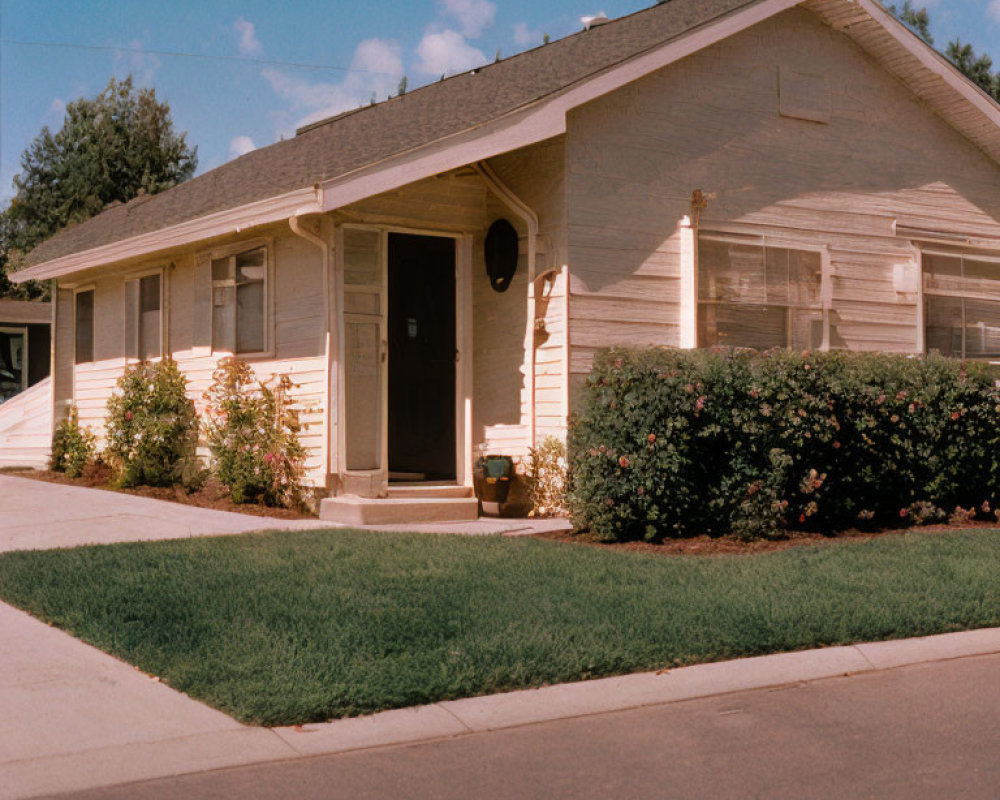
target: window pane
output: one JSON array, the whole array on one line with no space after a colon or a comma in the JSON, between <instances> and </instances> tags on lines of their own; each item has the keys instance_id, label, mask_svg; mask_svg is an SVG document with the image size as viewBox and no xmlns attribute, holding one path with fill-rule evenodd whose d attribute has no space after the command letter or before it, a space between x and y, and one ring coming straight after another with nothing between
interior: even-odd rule
<instances>
[{"instance_id":1,"label":"window pane","mask_svg":"<svg viewBox=\"0 0 1000 800\"><path fill-rule=\"evenodd\" d=\"M947 256L925 253L921 256L925 277L925 289L930 290L940 289L949 290L960 290L962 285L962 259L958 257Z\"/></svg>"},{"instance_id":2,"label":"window pane","mask_svg":"<svg viewBox=\"0 0 1000 800\"><path fill-rule=\"evenodd\" d=\"M381 232L344 228L344 265L346 285L381 286L382 280L381 245Z\"/></svg>"},{"instance_id":3,"label":"window pane","mask_svg":"<svg viewBox=\"0 0 1000 800\"><path fill-rule=\"evenodd\" d=\"M381 465L381 425L382 415L380 333L380 324L376 322L358 322L346 321L345 326L345 354L346 360L345 379L346 419L350 421L346 428L347 468L351 470L367 470L378 469Z\"/></svg>"},{"instance_id":4,"label":"window pane","mask_svg":"<svg viewBox=\"0 0 1000 800\"><path fill-rule=\"evenodd\" d=\"M789 251L784 249L766 248L765 253L765 270L766 300L769 304L786 305L790 303L791 292L789 282Z\"/></svg>"},{"instance_id":5,"label":"window pane","mask_svg":"<svg viewBox=\"0 0 1000 800\"><path fill-rule=\"evenodd\" d=\"M764 250L760 247L703 240L699 244L699 294L702 299L712 299L735 303L765 304L766 300Z\"/></svg>"},{"instance_id":6,"label":"window pane","mask_svg":"<svg viewBox=\"0 0 1000 800\"><path fill-rule=\"evenodd\" d=\"M962 358L962 300L956 298L927 296L926 301L926 345L928 352L936 351L945 356Z\"/></svg>"},{"instance_id":7,"label":"window pane","mask_svg":"<svg viewBox=\"0 0 1000 800\"><path fill-rule=\"evenodd\" d=\"M788 309L783 307L718 304L702 304L699 310L699 347L721 346L744 347L762 350L788 346Z\"/></svg>"},{"instance_id":8,"label":"window pane","mask_svg":"<svg viewBox=\"0 0 1000 800\"><path fill-rule=\"evenodd\" d=\"M224 281L233 280L233 264L232 259L228 258L216 259L212 261L212 277L213 281Z\"/></svg>"},{"instance_id":9,"label":"window pane","mask_svg":"<svg viewBox=\"0 0 1000 800\"><path fill-rule=\"evenodd\" d=\"M787 250L789 262L788 274L789 278L789 304L804 307L821 307L822 261L820 253L809 251Z\"/></svg>"},{"instance_id":10,"label":"window pane","mask_svg":"<svg viewBox=\"0 0 1000 800\"><path fill-rule=\"evenodd\" d=\"M265 276L265 248L258 248L258 249L236 256L235 260L236 274L236 281L239 283L249 281L263 281Z\"/></svg>"},{"instance_id":11,"label":"window pane","mask_svg":"<svg viewBox=\"0 0 1000 800\"><path fill-rule=\"evenodd\" d=\"M75 307L75 363L84 363L93 361L94 317L94 290L88 290L76 294Z\"/></svg>"},{"instance_id":12,"label":"window pane","mask_svg":"<svg viewBox=\"0 0 1000 800\"><path fill-rule=\"evenodd\" d=\"M965 300L965 358L1000 359L1000 303L975 300Z\"/></svg>"},{"instance_id":13,"label":"window pane","mask_svg":"<svg viewBox=\"0 0 1000 800\"><path fill-rule=\"evenodd\" d=\"M0 403L21 392L24 387L25 369L25 335L23 331L0 331Z\"/></svg>"},{"instance_id":14,"label":"window pane","mask_svg":"<svg viewBox=\"0 0 1000 800\"><path fill-rule=\"evenodd\" d=\"M969 258L963 258L964 278L963 292L982 295L991 295L1000 298L1000 263L980 261Z\"/></svg>"},{"instance_id":15,"label":"window pane","mask_svg":"<svg viewBox=\"0 0 1000 800\"><path fill-rule=\"evenodd\" d=\"M264 333L264 285L262 281L242 284L237 287L237 307L236 328L237 352L242 353L260 352L265 350Z\"/></svg>"},{"instance_id":16,"label":"window pane","mask_svg":"<svg viewBox=\"0 0 1000 800\"><path fill-rule=\"evenodd\" d=\"M213 291L213 304L212 315L213 335L212 342L214 350L235 353L235 289L231 287L216 287Z\"/></svg>"},{"instance_id":17,"label":"window pane","mask_svg":"<svg viewBox=\"0 0 1000 800\"><path fill-rule=\"evenodd\" d=\"M161 283L159 275L143 277L140 282L140 301L139 358L145 360L161 356Z\"/></svg>"}]
</instances>

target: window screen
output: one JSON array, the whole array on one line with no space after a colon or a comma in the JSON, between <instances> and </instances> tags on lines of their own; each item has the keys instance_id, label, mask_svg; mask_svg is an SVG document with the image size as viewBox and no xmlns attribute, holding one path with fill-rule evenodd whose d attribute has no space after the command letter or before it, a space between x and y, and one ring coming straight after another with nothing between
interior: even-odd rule
<instances>
[{"instance_id":1,"label":"window screen","mask_svg":"<svg viewBox=\"0 0 1000 800\"><path fill-rule=\"evenodd\" d=\"M94 338L94 290L80 291L75 295L75 363L82 363L92 362L94 358L93 344Z\"/></svg>"},{"instance_id":2,"label":"window screen","mask_svg":"<svg viewBox=\"0 0 1000 800\"><path fill-rule=\"evenodd\" d=\"M698 328L699 346L728 346L764 349L783 347L814 350L822 344L823 321L821 297L821 258L818 252L736 243L706 237L699 240L699 309Z\"/></svg>"},{"instance_id":3,"label":"window screen","mask_svg":"<svg viewBox=\"0 0 1000 800\"><path fill-rule=\"evenodd\" d=\"M213 299L212 320L214 350L241 353L263 352L267 349L266 330L267 251L262 247L244 253L212 260Z\"/></svg>"}]
</instances>

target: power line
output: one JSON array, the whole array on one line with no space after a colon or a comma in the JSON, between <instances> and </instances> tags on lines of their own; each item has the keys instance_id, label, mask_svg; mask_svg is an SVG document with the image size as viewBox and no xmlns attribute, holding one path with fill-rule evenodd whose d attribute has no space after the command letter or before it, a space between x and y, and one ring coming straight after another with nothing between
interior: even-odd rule
<instances>
[{"instance_id":1,"label":"power line","mask_svg":"<svg viewBox=\"0 0 1000 800\"><path fill-rule=\"evenodd\" d=\"M269 66L280 66L305 69L333 71L347 73L364 73L396 77L390 73L372 70L320 64L294 62L238 56L218 55L105 45L96 45L62 42L29 41L23 40L0 38L0 44L30 47L48 47L94 51L103 51L124 52L171 57L179 57L242 63Z\"/></svg>"}]
</instances>

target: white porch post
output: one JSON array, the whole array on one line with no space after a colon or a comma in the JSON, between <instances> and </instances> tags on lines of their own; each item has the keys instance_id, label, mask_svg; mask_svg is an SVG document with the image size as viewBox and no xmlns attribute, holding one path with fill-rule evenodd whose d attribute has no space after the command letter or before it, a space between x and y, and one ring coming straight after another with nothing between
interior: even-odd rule
<instances>
[{"instance_id":1,"label":"white porch post","mask_svg":"<svg viewBox=\"0 0 1000 800\"><path fill-rule=\"evenodd\" d=\"M679 347L683 349L693 349L697 347L698 277L697 248L697 224L689 217L685 216L680 223L680 280Z\"/></svg>"}]
</instances>

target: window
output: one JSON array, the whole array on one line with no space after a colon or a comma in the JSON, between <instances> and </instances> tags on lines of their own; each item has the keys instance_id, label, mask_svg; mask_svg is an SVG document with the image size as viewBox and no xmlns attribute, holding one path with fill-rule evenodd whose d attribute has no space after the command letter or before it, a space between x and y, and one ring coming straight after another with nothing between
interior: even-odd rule
<instances>
[{"instance_id":1,"label":"window","mask_svg":"<svg viewBox=\"0 0 1000 800\"><path fill-rule=\"evenodd\" d=\"M214 350L244 354L259 353L267 350L266 324L267 270L267 247L259 247L248 251L212 260L212 342Z\"/></svg>"},{"instance_id":2,"label":"window","mask_svg":"<svg viewBox=\"0 0 1000 800\"><path fill-rule=\"evenodd\" d=\"M958 358L1000 360L1000 259L962 254L933 253L925 251L922 255L925 299L925 339L928 352L937 351L943 355Z\"/></svg>"},{"instance_id":3,"label":"window","mask_svg":"<svg viewBox=\"0 0 1000 800\"><path fill-rule=\"evenodd\" d=\"M143 360L150 360L162 356L162 273L153 274L126 281L126 353L128 357Z\"/></svg>"},{"instance_id":4,"label":"window","mask_svg":"<svg viewBox=\"0 0 1000 800\"><path fill-rule=\"evenodd\" d=\"M27 358L27 328L0 328L0 403L14 396L27 388L28 371Z\"/></svg>"},{"instance_id":5,"label":"window","mask_svg":"<svg viewBox=\"0 0 1000 800\"><path fill-rule=\"evenodd\" d=\"M78 291L75 296L75 360L77 364L92 362L94 358L93 344L94 338L94 300L95 294L94 289Z\"/></svg>"},{"instance_id":6,"label":"window","mask_svg":"<svg viewBox=\"0 0 1000 800\"><path fill-rule=\"evenodd\" d=\"M762 349L785 347L800 349L818 349L823 343L824 319L821 296L822 262L820 252L788 249L735 242L703 235L699 240L699 279L698 344L703 347L728 346Z\"/></svg>"}]
</instances>

